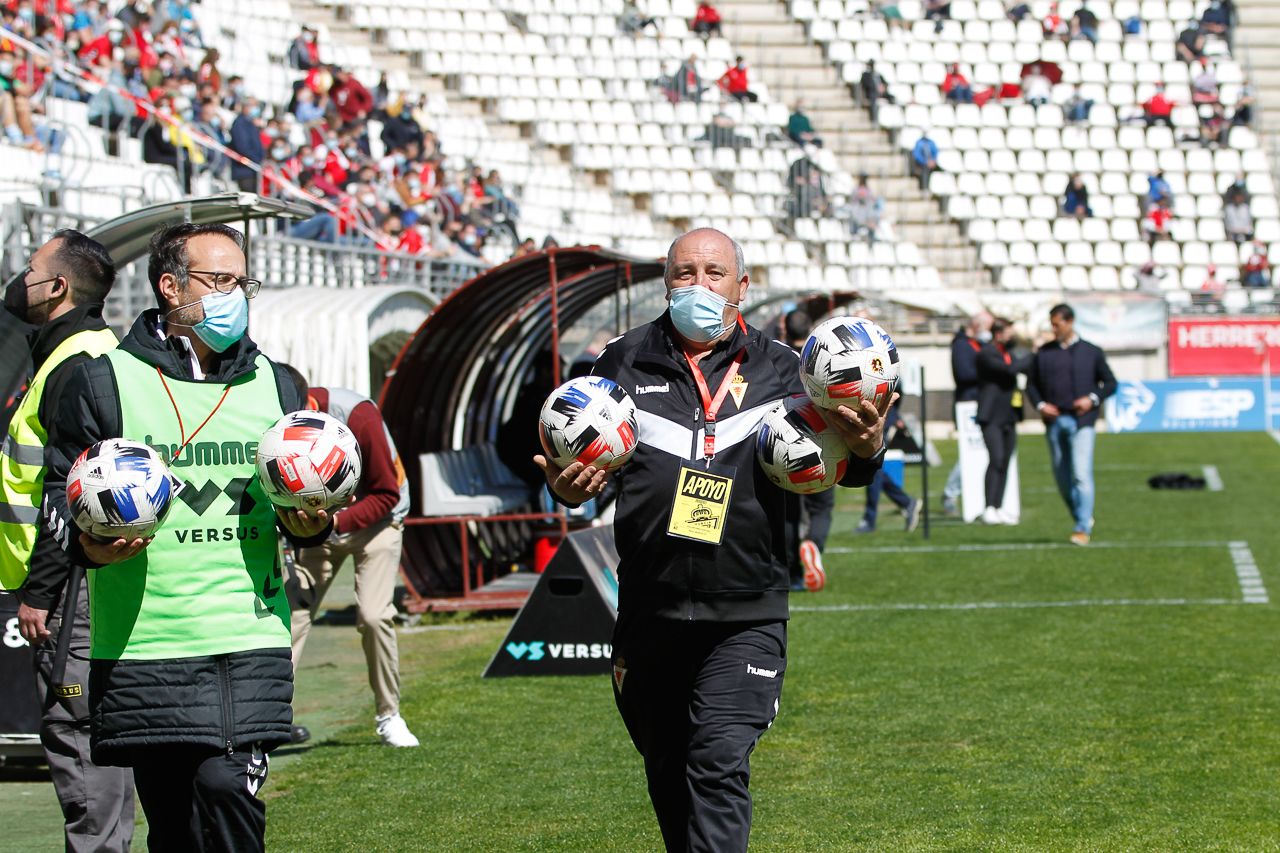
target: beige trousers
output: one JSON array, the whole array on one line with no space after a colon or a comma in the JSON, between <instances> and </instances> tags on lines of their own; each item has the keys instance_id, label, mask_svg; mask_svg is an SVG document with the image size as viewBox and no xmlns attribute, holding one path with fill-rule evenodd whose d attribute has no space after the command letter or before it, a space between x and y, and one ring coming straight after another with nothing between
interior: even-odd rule
<instances>
[{"instance_id":1,"label":"beige trousers","mask_svg":"<svg viewBox=\"0 0 1280 853\"><path fill-rule=\"evenodd\" d=\"M292 656L295 671L299 664L312 621L337 573L348 557L354 558L357 622L367 663L369 680L375 698L378 716L398 713L400 693L397 640L393 621L395 613L393 598L401 558L402 526L384 523L328 541L321 546L299 549L296 562L297 584L291 584Z\"/></svg>"}]
</instances>

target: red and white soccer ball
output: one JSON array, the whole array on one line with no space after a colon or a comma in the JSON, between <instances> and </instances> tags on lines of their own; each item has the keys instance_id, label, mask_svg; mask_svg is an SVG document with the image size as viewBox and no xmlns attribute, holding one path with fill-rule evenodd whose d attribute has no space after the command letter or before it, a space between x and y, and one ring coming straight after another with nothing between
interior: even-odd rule
<instances>
[{"instance_id":1,"label":"red and white soccer ball","mask_svg":"<svg viewBox=\"0 0 1280 853\"><path fill-rule=\"evenodd\" d=\"M832 411L843 405L856 410L864 398L879 407L892 396L899 382L899 356L894 342L885 330L871 321L853 317L837 317L825 321L814 328L801 354L800 376L806 391L816 405Z\"/></svg>"},{"instance_id":2,"label":"red and white soccer ball","mask_svg":"<svg viewBox=\"0 0 1280 853\"><path fill-rule=\"evenodd\" d=\"M601 469L614 470L627 462L636 449L638 429L635 404L622 388L608 378L585 376L569 380L550 394L540 411L539 436L547 456L563 469L575 461Z\"/></svg>"},{"instance_id":3,"label":"red and white soccer ball","mask_svg":"<svg viewBox=\"0 0 1280 853\"><path fill-rule=\"evenodd\" d=\"M359 446L349 428L339 420L325 413L299 410L285 415L264 433L259 445L256 464L261 485L269 500L278 507L301 509L313 514L322 509L330 511L345 505L358 486L362 470Z\"/></svg>"},{"instance_id":4,"label":"red and white soccer ball","mask_svg":"<svg viewBox=\"0 0 1280 853\"><path fill-rule=\"evenodd\" d=\"M805 395L796 394L782 400L765 414L757 434L757 458L762 469L771 482L787 491L799 494L813 494L831 489L842 479L847 469L849 450L839 432L828 424L813 402Z\"/></svg>"}]
</instances>

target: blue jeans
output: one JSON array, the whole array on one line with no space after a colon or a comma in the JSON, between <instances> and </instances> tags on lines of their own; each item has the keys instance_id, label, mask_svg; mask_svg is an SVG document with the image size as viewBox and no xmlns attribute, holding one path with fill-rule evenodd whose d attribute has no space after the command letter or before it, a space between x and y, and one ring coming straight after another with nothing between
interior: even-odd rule
<instances>
[{"instance_id":1,"label":"blue jeans","mask_svg":"<svg viewBox=\"0 0 1280 853\"><path fill-rule=\"evenodd\" d=\"M300 239L331 243L337 240L337 221L332 215L326 212L321 212L306 220L296 223L290 227L289 236Z\"/></svg>"},{"instance_id":2,"label":"blue jeans","mask_svg":"<svg viewBox=\"0 0 1280 853\"><path fill-rule=\"evenodd\" d=\"M1076 417L1070 414L1063 414L1048 425L1046 432L1053 469L1058 488L1074 519L1074 531L1091 533L1095 496L1093 473L1093 461L1096 436L1096 428L1092 426L1079 426Z\"/></svg>"},{"instance_id":3,"label":"blue jeans","mask_svg":"<svg viewBox=\"0 0 1280 853\"><path fill-rule=\"evenodd\" d=\"M877 519L879 498L882 491L898 506L905 510L912 501L912 497L893 480L881 469L876 472L873 482L867 487L866 504L863 516L864 521L871 527L875 527Z\"/></svg>"}]
</instances>

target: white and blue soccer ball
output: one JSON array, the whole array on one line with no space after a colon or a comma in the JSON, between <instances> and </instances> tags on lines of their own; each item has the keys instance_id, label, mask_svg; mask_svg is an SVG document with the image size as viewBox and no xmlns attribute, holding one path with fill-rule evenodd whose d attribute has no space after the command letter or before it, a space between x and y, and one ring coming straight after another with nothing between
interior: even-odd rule
<instances>
[{"instance_id":1,"label":"white and blue soccer ball","mask_svg":"<svg viewBox=\"0 0 1280 853\"><path fill-rule=\"evenodd\" d=\"M303 510L311 514L322 510L331 511L346 505L358 486L363 471L359 445L349 427L340 420L326 413L304 410L285 414L263 434L258 447L256 466L262 488L270 502L277 507Z\"/></svg>"},{"instance_id":2,"label":"white and blue soccer ball","mask_svg":"<svg viewBox=\"0 0 1280 853\"><path fill-rule=\"evenodd\" d=\"M899 379L899 355L893 340L885 330L871 321L854 317L837 317L825 321L814 328L801 353L800 377L806 391L817 406L833 411L844 405L856 410L864 399L879 407L895 393Z\"/></svg>"},{"instance_id":3,"label":"white and blue soccer ball","mask_svg":"<svg viewBox=\"0 0 1280 853\"><path fill-rule=\"evenodd\" d=\"M626 464L638 445L638 428L635 404L629 395L613 381L603 377L585 376L572 379L555 389L545 401L540 414L539 437L547 455L561 469L576 461L599 469L612 470Z\"/></svg>"},{"instance_id":4,"label":"white and blue soccer ball","mask_svg":"<svg viewBox=\"0 0 1280 853\"><path fill-rule=\"evenodd\" d=\"M839 432L828 424L813 402L806 395L796 394L781 400L764 415L757 434L757 460L768 479L784 490L799 494L813 494L831 489L842 479L847 469L849 450Z\"/></svg>"},{"instance_id":5,"label":"white and blue soccer ball","mask_svg":"<svg viewBox=\"0 0 1280 853\"><path fill-rule=\"evenodd\" d=\"M67 480L67 499L74 522L83 532L102 539L132 539L149 537L160 527L182 485L155 450L143 443L121 438L99 441L82 452L72 465Z\"/></svg>"}]
</instances>

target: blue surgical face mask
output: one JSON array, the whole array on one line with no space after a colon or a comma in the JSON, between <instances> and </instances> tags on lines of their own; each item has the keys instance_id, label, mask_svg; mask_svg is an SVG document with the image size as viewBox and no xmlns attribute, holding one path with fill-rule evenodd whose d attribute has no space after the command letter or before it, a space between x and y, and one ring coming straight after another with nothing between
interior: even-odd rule
<instances>
[{"instance_id":1,"label":"blue surgical face mask","mask_svg":"<svg viewBox=\"0 0 1280 853\"><path fill-rule=\"evenodd\" d=\"M706 343L718 339L729 327L723 321L724 310L726 306L739 307L710 289L702 286L690 285L672 289L669 298L671 319L680 335L693 342Z\"/></svg>"},{"instance_id":2,"label":"blue surgical face mask","mask_svg":"<svg viewBox=\"0 0 1280 853\"><path fill-rule=\"evenodd\" d=\"M205 316L201 321L189 327L203 343L215 352L222 353L244 336L248 325L248 303L243 290L237 286L228 294L216 293L204 295L200 300ZM189 303L174 309L178 310L196 303ZM171 325L183 326L187 324L171 323Z\"/></svg>"}]
</instances>

